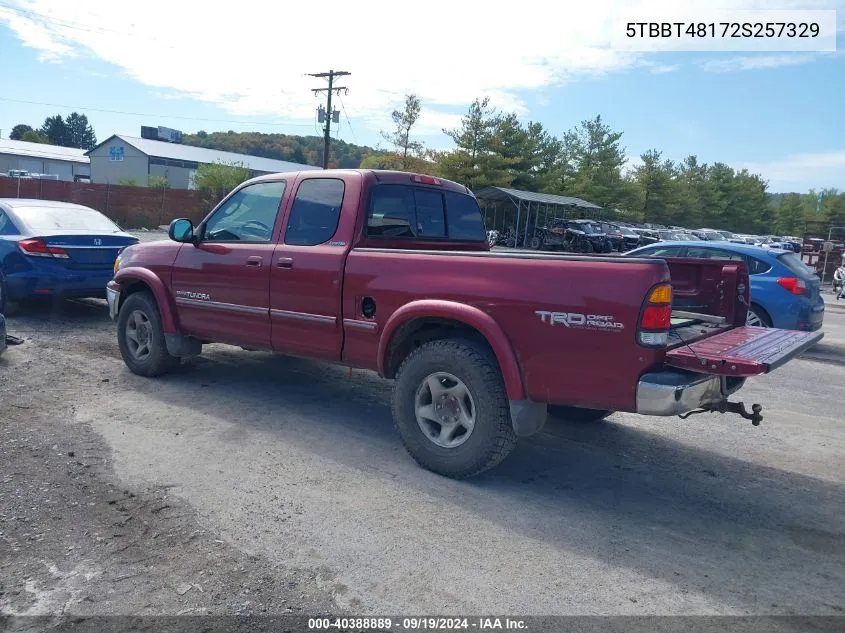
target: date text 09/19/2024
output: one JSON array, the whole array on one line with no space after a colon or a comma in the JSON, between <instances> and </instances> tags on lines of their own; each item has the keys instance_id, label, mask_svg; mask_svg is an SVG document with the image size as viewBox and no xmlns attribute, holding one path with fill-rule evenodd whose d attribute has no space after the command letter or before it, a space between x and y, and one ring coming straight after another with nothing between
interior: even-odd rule
<instances>
[{"instance_id":1,"label":"date text 09/19/2024","mask_svg":"<svg viewBox=\"0 0 845 633\"><path fill-rule=\"evenodd\" d=\"M473 618L455 617L409 617L401 618L373 617L339 617L335 618L308 618L308 630L344 630L348 629L382 631L430 631L461 630L516 630L527 631L527 625L524 619L505 617L477 617Z\"/></svg>"}]
</instances>

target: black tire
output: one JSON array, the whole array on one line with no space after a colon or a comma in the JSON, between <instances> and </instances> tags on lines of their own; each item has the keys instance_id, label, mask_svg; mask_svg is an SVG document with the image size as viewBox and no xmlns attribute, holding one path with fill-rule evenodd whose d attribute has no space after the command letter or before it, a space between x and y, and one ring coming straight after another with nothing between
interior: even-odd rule
<instances>
[{"instance_id":1,"label":"black tire","mask_svg":"<svg viewBox=\"0 0 845 633\"><path fill-rule=\"evenodd\" d=\"M542 247L542 239L538 236L534 236L530 239L529 246L531 249L538 250Z\"/></svg>"},{"instance_id":2,"label":"black tire","mask_svg":"<svg viewBox=\"0 0 845 633\"><path fill-rule=\"evenodd\" d=\"M450 478L463 479L477 475L499 464L514 449L517 439L512 427L508 399L498 363L490 350L481 344L462 339L433 340L414 350L402 363L397 373L394 388L392 409L395 426L406 449L416 462L426 469ZM447 373L462 381L470 396L475 424L463 443L454 447L441 447L427 436L417 418L416 407L418 395L424 388L425 380L438 373Z\"/></svg>"},{"instance_id":3,"label":"black tire","mask_svg":"<svg viewBox=\"0 0 845 633\"><path fill-rule=\"evenodd\" d=\"M127 297L120 309L117 322L118 332L118 341L121 355L128 368L135 374L148 377L160 376L175 368L180 362L180 358L170 355L166 347L161 318L155 299L148 292L136 292ZM144 332L144 339L147 343L148 354L141 357L136 355L132 350L133 346L127 334L127 325L129 321L137 313L141 313L145 319Z\"/></svg>"},{"instance_id":4,"label":"black tire","mask_svg":"<svg viewBox=\"0 0 845 633\"><path fill-rule=\"evenodd\" d=\"M567 406L559 405L548 405L548 412L550 416L562 421L580 423L590 423L602 420L613 413L613 411L607 410L600 410Z\"/></svg>"},{"instance_id":5,"label":"black tire","mask_svg":"<svg viewBox=\"0 0 845 633\"><path fill-rule=\"evenodd\" d=\"M748 311L747 324L752 320L752 316L759 320L759 324L758 327L763 327L768 328L772 327L772 323L771 319L766 311L758 305L752 303ZM754 323L752 324L756 325L758 324Z\"/></svg>"},{"instance_id":6,"label":"black tire","mask_svg":"<svg viewBox=\"0 0 845 633\"><path fill-rule=\"evenodd\" d=\"M5 279L2 273L0 273L0 314L5 314L6 310L7 300L7 289Z\"/></svg>"}]
</instances>

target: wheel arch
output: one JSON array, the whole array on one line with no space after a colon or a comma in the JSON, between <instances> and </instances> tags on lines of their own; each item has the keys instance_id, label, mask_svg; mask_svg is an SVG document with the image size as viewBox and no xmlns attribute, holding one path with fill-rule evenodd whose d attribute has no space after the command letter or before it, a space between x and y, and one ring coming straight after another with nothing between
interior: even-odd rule
<instances>
[{"instance_id":1,"label":"wheel arch","mask_svg":"<svg viewBox=\"0 0 845 633\"><path fill-rule=\"evenodd\" d=\"M150 270L138 267L129 267L118 271L113 280L121 286L119 307L123 304L127 297L137 292L147 291L151 293L156 301L162 321L162 329L167 334L178 333L178 324L175 307L161 279Z\"/></svg>"},{"instance_id":2,"label":"wheel arch","mask_svg":"<svg viewBox=\"0 0 845 633\"><path fill-rule=\"evenodd\" d=\"M522 374L513 347L502 329L490 315L473 306L445 300L420 300L405 305L394 313L386 323L378 346L378 369L381 376L393 378L401 362L417 347L432 340L457 337L463 335L481 341L491 349L497 361L510 400L524 400L526 396Z\"/></svg>"}]
</instances>

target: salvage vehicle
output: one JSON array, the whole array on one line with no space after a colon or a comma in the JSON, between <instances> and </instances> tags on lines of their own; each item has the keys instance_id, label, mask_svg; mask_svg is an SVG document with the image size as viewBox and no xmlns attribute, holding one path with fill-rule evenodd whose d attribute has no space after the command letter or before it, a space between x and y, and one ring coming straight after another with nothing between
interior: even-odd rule
<instances>
[{"instance_id":1,"label":"salvage vehicle","mask_svg":"<svg viewBox=\"0 0 845 633\"><path fill-rule=\"evenodd\" d=\"M701 258L745 261L750 277L751 302L748 307L746 324L761 327L775 327L783 329L815 331L822 327L825 313L825 303L820 290L820 278L801 259L796 253L783 249L766 248L729 242L698 241L694 242L666 242L636 249L626 254L632 256Z\"/></svg>"},{"instance_id":2,"label":"salvage vehicle","mask_svg":"<svg viewBox=\"0 0 845 633\"><path fill-rule=\"evenodd\" d=\"M127 233L99 211L82 205L56 201L33 199L0 199L0 312L4 311L7 302L36 298L105 297L104 286L112 276L112 264L121 247L139 242L137 238Z\"/></svg>"},{"instance_id":3,"label":"salvage vehicle","mask_svg":"<svg viewBox=\"0 0 845 633\"><path fill-rule=\"evenodd\" d=\"M563 239L566 250L577 253L608 253L613 250L612 245L597 221L583 219L567 220Z\"/></svg>"},{"instance_id":4,"label":"salvage vehicle","mask_svg":"<svg viewBox=\"0 0 845 633\"><path fill-rule=\"evenodd\" d=\"M213 342L321 360L372 371L393 381L392 410L397 432L410 455L423 467L452 478L472 477L502 462L520 438L538 433L550 415L569 421L599 421L616 410L665 417L707 411L733 412L759 425L762 407L729 401L749 377L773 371L820 339L822 334L745 327L750 281L744 261L587 256L519 251L491 251L478 202L468 188L448 180L403 172L368 170L326 170L264 175L239 185L196 227L189 218L172 221L168 240L128 246L115 261L113 278L107 285L109 312L116 324L120 354L131 372L148 377L163 375ZM684 311L672 306L682 299Z\"/></svg>"}]
</instances>

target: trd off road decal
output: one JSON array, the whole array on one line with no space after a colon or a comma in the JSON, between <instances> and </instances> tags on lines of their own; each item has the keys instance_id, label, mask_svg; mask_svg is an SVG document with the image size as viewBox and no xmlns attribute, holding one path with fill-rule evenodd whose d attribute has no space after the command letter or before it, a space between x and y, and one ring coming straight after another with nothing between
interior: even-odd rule
<instances>
[{"instance_id":1,"label":"trd off road decal","mask_svg":"<svg viewBox=\"0 0 845 633\"><path fill-rule=\"evenodd\" d=\"M560 325L570 328L620 331L624 329L624 325L616 320L612 315L601 315L574 313L543 311L536 311L535 314L539 316L542 323L553 326Z\"/></svg>"},{"instance_id":2,"label":"trd off road decal","mask_svg":"<svg viewBox=\"0 0 845 633\"><path fill-rule=\"evenodd\" d=\"M200 293L189 291L181 290L177 290L175 294L179 298L183 298L201 300L210 301L211 299L210 294L204 293Z\"/></svg>"}]
</instances>

